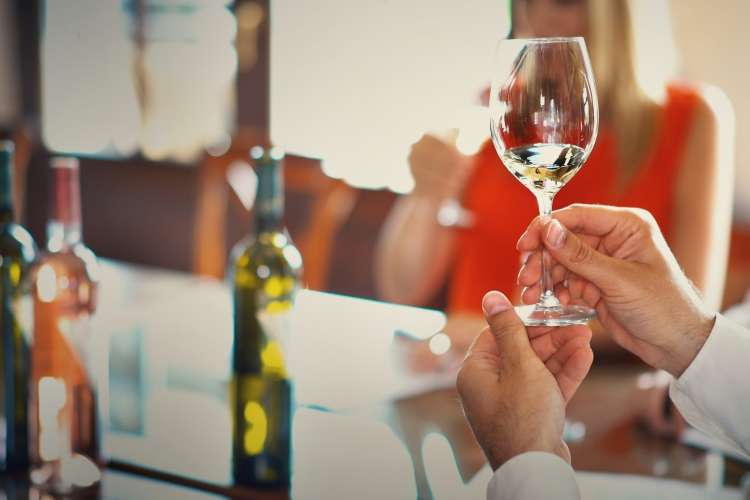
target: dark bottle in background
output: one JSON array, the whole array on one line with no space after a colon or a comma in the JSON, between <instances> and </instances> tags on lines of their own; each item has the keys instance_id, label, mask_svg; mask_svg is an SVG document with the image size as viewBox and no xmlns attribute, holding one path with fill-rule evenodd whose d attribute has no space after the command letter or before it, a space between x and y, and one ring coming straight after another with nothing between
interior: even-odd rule
<instances>
[{"instance_id":1,"label":"dark bottle in background","mask_svg":"<svg viewBox=\"0 0 750 500\"><path fill-rule=\"evenodd\" d=\"M4 441L0 454L0 466L4 472L24 471L29 465L29 448L28 409L30 368L29 351L30 330L32 326L32 307L28 277L36 252L33 239L25 228L15 223L13 209L13 142L0 140L0 299L2 303L0 310L0 327L2 334L0 345L0 432Z\"/></svg>"},{"instance_id":2,"label":"dark bottle in background","mask_svg":"<svg viewBox=\"0 0 750 500\"><path fill-rule=\"evenodd\" d=\"M233 372L230 397L233 422L233 475L235 484L259 488L287 487L290 483L291 469L291 431L293 408L293 384L288 370L286 345L289 333L289 316L301 281L302 259L283 226L284 191L281 164L283 154L276 148L268 149L254 147L251 154L258 180L255 204L255 226L253 234L237 244L233 253L233 264L230 274L233 288L234 314Z\"/></svg>"}]
</instances>

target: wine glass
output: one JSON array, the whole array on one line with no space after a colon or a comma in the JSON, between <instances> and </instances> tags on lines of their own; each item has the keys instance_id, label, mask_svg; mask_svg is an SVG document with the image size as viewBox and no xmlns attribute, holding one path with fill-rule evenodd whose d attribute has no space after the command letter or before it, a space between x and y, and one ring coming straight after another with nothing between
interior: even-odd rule
<instances>
[{"instance_id":1,"label":"wine glass","mask_svg":"<svg viewBox=\"0 0 750 500\"><path fill-rule=\"evenodd\" d=\"M490 98L491 136L497 152L506 168L535 195L541 216L550 216L554 196L582 167L594 146L598 131L598 106L593 75L585 42L582 37L562 38L511 39L499 41L496 53ZM537 304L515 308L526 325L560 326L587 322L595 317L594 309L577 305L562 305L554 295L548 254L542 249L542 292Z\"/></svg>"}]
</instances>

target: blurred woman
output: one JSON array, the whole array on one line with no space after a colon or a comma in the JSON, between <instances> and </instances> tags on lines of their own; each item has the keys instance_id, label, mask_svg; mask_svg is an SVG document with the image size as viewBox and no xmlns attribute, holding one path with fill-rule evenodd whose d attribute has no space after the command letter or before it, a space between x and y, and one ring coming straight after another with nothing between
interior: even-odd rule
<instances>
[{"instance_id":1,"label":"blurred woman","mask_svg":"<svg viewBox=\"0 0 750 500\"><path fill-rule=\"evenodd\" d=\"M555 208L578 202L642 207L653 213L685 271L712 307L718 307L723 290L730 220L733 167L731 106L719 91L687 83L661 79L659 97L647 92L637 71L631 4L626 0L516 0L512 2L512 37L584 36L591 55L599 101L601 121L599 138L585 166L555 198ZM448 141L427 134L413 146L409 161L415 184L413 192L398 201L383 228L377 251L376 280L382 299L421 306L430 303L442 288L447 287L448 334L456 351L464 351L481 327L481 298L487 290L516 291L516 275L520 258L514 244L529 221L538 213L534 199L504 168L489 140L474 157L464 156ZM438 222L438 213L444 200L459 199L474 221L467 227L451 227ZM663 31L654 30L637 41L653 44L650 36ZM657 60L652 75L670 60ZM653 8L658 2L648 2L641 5Z\"/></svg>"}]
</instances>

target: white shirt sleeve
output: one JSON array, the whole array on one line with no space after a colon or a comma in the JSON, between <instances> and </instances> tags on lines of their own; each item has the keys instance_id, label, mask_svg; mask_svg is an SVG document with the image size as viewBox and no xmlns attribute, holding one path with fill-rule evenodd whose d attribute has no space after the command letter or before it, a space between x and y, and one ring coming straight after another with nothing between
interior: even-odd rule
<instances>
[{"instance_id":1,"label":"white shirt sleeve","mask_svg":"<svg viewBox=\"0 0 750 500\"><path fill-rule=\"evenodd\" d=\"M706 342L694 360L681 376L670 385L670 395L675 404L687 421L693 426L746 455L750 455L750 330L732 322L721 315L717 315L714 326Z\"/></svg>"},{"instance_id":2,"label":"white shirt sleeve","mask_svg":"<svg viewBox=\"0 0 750 500\"><path fill-rule=\"evenodd\" d=\"M538 499L579 500L580 494L573 469L566 461L554 454L545 452L527 452L514 457L501 466L494 474L488 485L487 500L515 500Z\"/></svg>"}]
</instances>

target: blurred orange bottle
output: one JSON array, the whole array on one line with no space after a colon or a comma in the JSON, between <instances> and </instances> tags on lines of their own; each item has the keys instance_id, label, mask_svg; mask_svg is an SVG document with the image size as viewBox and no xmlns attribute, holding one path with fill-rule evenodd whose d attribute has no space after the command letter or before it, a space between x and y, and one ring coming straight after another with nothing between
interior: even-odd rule
<instances>
[{"instance_id":1,"label":"blurred orange bottle","mask_svg":"<svg viewBox=\"0 0 750 500\"><path fill-rule=\"evenodd\" d=\"M89 325L96 303L98 265L94 254L82 243L78 160L74 158L54 158L52 162L52 210L47 229L47 248L33 270L32 292L34 300L34 333L31 354L31 436L32 482L43 490L57 494L67 494L97 488L101 475L101 411L98 401L106 354L106 342L94 335Z\"/></svg>"}]
</instances>

